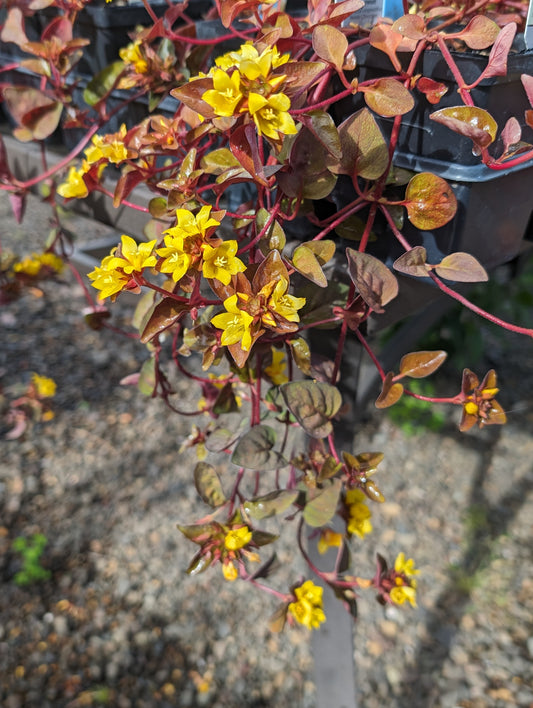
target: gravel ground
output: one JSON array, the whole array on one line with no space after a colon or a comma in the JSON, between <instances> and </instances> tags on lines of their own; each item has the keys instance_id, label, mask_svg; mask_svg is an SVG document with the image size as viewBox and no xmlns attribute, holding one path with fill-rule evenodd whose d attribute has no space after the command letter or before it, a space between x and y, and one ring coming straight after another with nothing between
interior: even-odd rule
<instances>
[{"instance_id":1,"label":"gravel ground","mask_svg":"<svg viewBox=\"0 0 533 708\"><path fill-rule=\"evenodd\" d=\"M84 306L81 289L66 276L62 285L47 286L44 298L29 295L0 311L0 366L4 390L38 372L58 381L54 420L32 427L20 441L0 440L0 705L10 708L108 705L120 708L162 706L254 707L275 706L315 707L313 667L306 630L271 635L264 619L275 606L270 599L237 583L227 584L216 570L190 579L183 573L193 550L174 525L196 519L203 511L190 480L195 459L177 452L191 422L168 416L161 401L147 400L133 389L118 385L121 378L138 370L146 354L144 347L108 332L92 333L79 315ZM382 450L386 455L378 481L388 501L374 510L374 533L360 546L358 574L371 576L375 549L392 558L402 549L421 567L418 609L381 608L370 593L362 594L354 638L359 704L365 708L500 708L533 706L533 576L532 572L533 466L533 347L521 338L507 347L489 339L492 366L496 361L502 387L501 402L510 410L508 426L459 435L451 418L442 431L408 438L383 415L373 415L356 434L355 450ZM16 537L38 532L49 538L42 564L53 573L49 580L22 589L12 582L21 562L10 546ZM14 225L6 197L0 193L0 235L21 250L28 234L41 243L46 236L46 213L35 197L31 199L24 227ZM297 580L303 567L291 559L288 541L280 548L281 583ZM81 234L100 237L107 229L77 217L71 226ZM184 406L192 392L183 385Z\"/></svg>"}]
</instances>

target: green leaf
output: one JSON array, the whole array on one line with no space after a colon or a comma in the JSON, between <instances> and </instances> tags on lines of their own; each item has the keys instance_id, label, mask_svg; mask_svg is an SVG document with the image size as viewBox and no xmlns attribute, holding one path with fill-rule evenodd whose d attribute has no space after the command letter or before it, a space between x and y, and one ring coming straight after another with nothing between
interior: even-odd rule
<instances>
[{"instance_id":1,"label":"green leaf","mask_svg":"<svg viewBox=\"0 0 533 708\"><path fill-rule=\"evenodd\" d=\"M406 189L405 204L409 219L414 226L422 230L430 230L442 227L446 224L455 216L457 209L457 201L453 191L445 179L428 172L415 175L410 181Z\"/></svg>"},{"instance_id":2,"label":"green leaf","mask_svg":"<svg viewBox=\"0 0 533 708\"><path fill-rule=\"evenodd\" d=\"M382 313L384 306L398 295L398 283L396 278L384 264L374 256L347 248L346 253L348 260L348 268L351 279L356 286L361 296L368 306L378 313Z\"/></svg>"},{"instance_id":3,"label":"green leaf","mask_svg":"<svg viewBox=\"0 0 533 708\"><path fill-rule=\"evenodd\" d=\"M116 61L105 68L93 77L86 87L83 93L83 98L86 103L91 106L95 105L101 100L112 90L125 66L123 61Z\"/></svg>"},{"instance_id":4,"label":"green leaf","mask_svg":"<svg viewBox=\"0 0 533 708\"><path fill-rule=\"evenodd\" d=\"M273 219L266 231L261 240L260 245L264 244L267 251L275 250L282 251L286 243L286 238L284 230L276 219ZM256 221L256 227L257 233L260 233L263 229L269 218L270 214L266 209L262 208L257 212Z\"/></svg>"},{"instance_id":5,"label":"green leaf","mask_svg":"<svg viewBox=\"0 0 533 708\"><path fill-rule=\"evenodd\" d=\"M139 390L143 395L152 396L153 393L156 386L156 365L155 358L153 357L145 361L141 369L139 379L137 385Z\"/></svg>"},{"instance_id":6,"label":"green leaf","mask_svg":"<svg viewBox=\"0 0 533 708\"><path fill-rule=\"evenodd\" d=\"M277 540L280 535L267 532L260 530L253 530L252 535L252 542L259 547L270 544Z\"/></svg>"},{"instance_id":7,"label":"green leaf","mask_svg":"<svg viewBox=\"0 0 533 708\"><path fill-rule=\"evenodd\" d=\"M437 351L421 351L409 353L402 358L400 364L400 374L403 376L408 376L412 378L423 378L430 375L440 367L444 362L447 356L445 351L439 350Z\"/></svg>"},{"instance_id":8,"label":"green leaf","mask_svg":"<svg viewBox=\"0 0 533 708\"><path fill-rule=\"evenodd\" d=\"M243 507L246 513L254 519L261 520L286 511L294 502L299 494L298 490L277 490L260 497L256 497L243 503Z\"/></svg>"},{"instance_id":9,"label":"green leaf","mask_svg":"<svg viewBox=\"0 0 533 708\"><path fill-rule=\"evenodd\" d=\"M231 460L234 464L248 469L263 470L272 470L286 465L287 461L277 452L273 450L276 439L276 433L271 427L264 425L258 425L253 427L244 435L239 439L232 456Z\"/></svg>"},{"instance_id":10,"label":"green leaf","mask_svg":"<svg viewBox=\"0 0 533 708\"><path fill-rule=\"evenodd\" d=\"M388 165L389 160L387 144L373 115L367 108L363 108L344 121L338 128L342 152L342 157L340 161L329 165L331 170L337 174L345 174L371 180L376 180L384 173Z\"/></svg>"},{"instance_id":11,"label":"green leaf","mask_svg":"<svg viewBox=\"0 0 533 708\"><path fill-rule=\"evenodd\" d=\"M223 491L221 483L215 468L210 464L203 462L198 462L194 470L194 480L196 489L204 502L209 505L215 508L221 506L227 501Z\"/></svg>"},{"instance_id":12,"label":"green leaf","mask_svg":"<svg viewBox=\"0 0 533 708\"><path fill-rule=\"evenodd\" d=\"M485 270L475 257L467 253L460 252L456 252L445 257L434 269L439 276L446 279L459 282L483 282L488 281L488 276Z\"/></svg>"},{"instance_id":13,"label":"green leaf","mask_svg":"<svg viewBox=\"0 0 533 708\"><path fill-rule=\"evenodd\" d=\"M321 382L302 381L289 383L282 385L281 392L290 411L298 421L307 434L316 438L325 438L332 432L333 427L330 421L340 408L342 403L342 396L336 387L327 383Z\"/></svg>"},{"instance_id":14,"label":"green leaf","mask_svg":"<svg viewBox=\"0 0 533 708\"><path fill-rule=\"evenodd\" d=\"M303 517L307 524L312 527L321 527L327 524L335 514L342 485L342 481L339 479L324 481L322 489L317 488L309 491L307 501L303 511Z\"/></svg>"},{"instance_id":15,"label":"green leaf","mask_svg":"<svg viewBox=\"0 0 533 708\"><path fill-rule=\"evenodd\" d=\"M213 561L213 556L209 553L204 553L201 551L195 555L188 567L186 571L188 575L194 576L199 574L207 570Z\"/></svg>"},{"instance_id":16,"label":"green leaf","mask_svg":"<svg viewBox=\"0 0 533 708\"><path fill-rule=\"evenodd\" d=\"M336 461L334 457L330 455L328 455L318 474L317 479L320 483L321 482L326 479L332 478L339 472L342 467L342 463Z\"/></svg>"},{"instance_id":17,"label":"green leaf","mask_svg":"<svg viewBox=\"0 0 533 708\"><path fill-rule=\"evenodd\" d=\"M238 438L240 433L224 428L219 427L209 433L206 440L205 445L206 449L212 452L222 452L230 448Z\"/></svg>"},{"instance_id":18,"label":"green leaf","mask_svg":"<svg viewBox=\"0 0 533 708\"><path fill-rule=\"evenodd\" d=\"M196 524L185 524L187 525L177 524L177 527L180 531L187 539L199 544L202 544L216 534L220 533L221 529L219 524L211 522L212 523Z\"/></svg>"},{"instance_id":19,"label":"green leaf","mask_svg":"<svg viewBox=\"0 0 533 708\"><path fill-rule=\"evenodd\" d=\"M188 303L181 303L170 297L165 297L155 306L153 311L147 322L141 335L141 342L146 343L153 339L157 335L174 325L191 309Z\"/></svg>"}]
</instances>

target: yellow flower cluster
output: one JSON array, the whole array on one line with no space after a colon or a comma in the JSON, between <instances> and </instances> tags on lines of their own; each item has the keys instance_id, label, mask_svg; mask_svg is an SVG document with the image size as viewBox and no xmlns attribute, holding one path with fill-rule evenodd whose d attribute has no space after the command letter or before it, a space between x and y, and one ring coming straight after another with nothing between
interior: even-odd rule
<instances>
[{"instance_id":1,"label":"yellow flower cluster","mask_svg":"<svg viewBox=\"0 0 533 708\"><path fill-rule=\"evenodd\" d=\"M357 535L361 538L372 532L372 525L370 520L372 513L366 504L366 495L359 489L351 489L346 492L346 503L348 507L349 517L347 528L348 533Z\"/></svg>"},{"instance_id":2,"label":"yellow flower cluster","mask_svg":"<svg viewBox=\"0 0 533 708\"><path fill-rule=\"evenodd\" d=\"M165 247L157 249L157 254L163 258L160 268L161 272L171 274L174 281L178 282L192 266L201 269L204 276L209 279L217 279L225 285L229 284L232 276L245 270L247 266L236 256L238 245L236 240L229 240L212 246L205 241L221 223L210 216L211 206L203 206L197 216L185 209L176 209L177 225L165 231Z\"/></svg>"},{"instance_id":3,"label":"yellow flower cluster","mask_svg":"<svg viewBox=\"0 0 533 708\"><path fill-rule=\"evenodd\" d=\"M297 311L305 305L305 298L298 298L288 294L289 282L284 278L280 276L277 280L273 280L261 289L257 296L251 296L246 293L237 292L226 299L223 303L226 311L212 318L211 323L216 327L223 330L220 342L224 345L231 345L239 342L243 351L249 351L253 341L253 334L252 325L257 329L264 325L271 329L276 329L277 323L274 314L290 322L299 322L299 316Z\"/></svg>"},{"instance_id":4,"label":"yellow flower cluster","mask_svg":"<svg viewBox=\"0 0 533 708\"><path fill-rule=\"evenodd\" d=\"M143 55L141 49L142 44L140 40L136 40L125 47L119 50L119 55L125 64L132 65L136 73L141 74L147 73L148 69L148 63L146 59Z\"/></svg>"},{"instance_id":5,"label":"yellow flower cluster","mask_svg":"<svg viewBox=\"0 0 533 708\"><path fill-rule=\"evenodd\" d=\"M278 140L281 134L287 135L296 134L297 130L293 119L289 112L290 100L286 94L277 91L287 77L282 75L272 75L272 70L286 63L290 55L280 55L276 47L268 48L259 53L251 42L247 42L237 51L230 52L216 59L216 66L208 73L213 81L213 88L204 92L202 98L213 110L217 116L224 117L237 116L248 112L257 127L258 133L274 140Z\"/></svg>"},{"instance_id":6,"label":"yellow flower cluster","mask_svg":"<svg viewBox=\"0 0 533 708\"><path fill-rule=\"evenodd\" d=\"M225 535L224 540L225 557L222 564L222 571L226 580L233 581L238 578L238 570L233 562L241 556L241 552L249 561L258 561L259 557L256 553L243 549L249 544L252 539L252 531L245 525L238 527L230 528Z\"/></svg>"},{"instance_id":7,"label":"yellow flower cluster","mask_svg":"<svg viewBox=\"0 0 533 708\"><path fill-rule=\"evenodd\" d=\"M127 132L126 125L122 124L117 133L102 135L94 135L90 145L85 151L85 156L80 167L70 167L66 180L58 186L57 193L64 198L85 198L88 194L88 189L84 177L95 164L101 163L96 170L95 178L99 179L107 163L120 164L132 156L125 145L124 140Z\"/></svg>"},{"instance_id":8,"label":"yellow flower cluster","mask_svg":"<svg viewBox=\"0 0 533 708\"><path fill-rule=\"evenodd\" d=\"M315 585L312 581L308 580L299 587L295 588L294 593L296 600L288 605L288 611L296 621L309 629L318 628L322 622L326 619L323 609L323 589Z\"/></svg>"},{"instance_id":9,"label":"yellow flower cluster","mask_svg":"<svg viewBox=\"0 0 533 708\"><path fill-rule=\"evenodd\" d=\"M13 272L32 277L36 277L51 272L60 273L64 266L63 261L57 256L50 252L45 252L40 254L33 253L31 257L27 256L21 261L13 265Z\"/></svg>"},{"instance_id":10,"label":"yellow flower cluster","mask_svg":"<svg viewBox=\"0 0 533 708\"><path fill-rule=\"evenodd\" d=\"M396 604L401 605L408 601L414 607L416 607L416 592L417 582L414 576L419 574L420 571L415 568L413 559L406 559L403 552L396 557L394 569L394 581L396 586L391 589L389 594L392 601Z\"/></svg>"},{"instance_id":11,"label":"yellow flower cluster","mask_svg":"<svg viewBox=\"0 0 533 708\"><path fill-rule=\"evenodd\" d=\"M121 236L120 255L115 255L117 248L103 259L100 266L87 275L93 281L92 286L101 291L99 295L101 299L118 294L122 290L129 284L134 273L140 274L144 268L156 266L157 258L152 253L157 240L139 244L132 238L126 235Z\"/></svg>"}]
</instances>

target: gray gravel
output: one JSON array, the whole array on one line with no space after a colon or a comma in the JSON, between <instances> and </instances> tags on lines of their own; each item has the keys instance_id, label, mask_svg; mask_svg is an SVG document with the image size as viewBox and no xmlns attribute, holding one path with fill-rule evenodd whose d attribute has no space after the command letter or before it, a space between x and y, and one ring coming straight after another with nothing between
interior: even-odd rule
<instances>
[{"instance_id":1,"label":"gray gravel","mask_svg":"<svg viewBox=\"0 0 533 708\"><path fill-rule=\"evenodd\" d=\"M168 415L162 402L144 399L136 390L118 385L121 378L138 370L146 355L144 347L108 332L94 333L86 327L80 314L85 305L80 288L66 275L62 285L47 287L44 298L28 295L0 311L0 366L4 390L37 371L58 381L54 421L32 427L20 441L0 441L0 704L9 708L108 705L120 708L162 706L256 707L275 706L315 707L313 668L306 630L271 635L264 619L276 607L272 600L239 583L227 584L217 569L192 579L183 572L194 550L174 526L198 518L204 511L191 482L194 455L177 453L191 423ZM511 410L508 426L461 435L455 430L456 410L442 433L407 438L383 414L375 415L356 434L355 451L382 450L386 455L377 480L388 501L373 510L374 533L359 545L357 574L371 577L376 549L392 560L401 549L421 567L418 609L381 608L370 593L361 593L360 618L353 630L360 705L366 708L497 708L533 706L533 576L532 569L533 467L533 352L530 343L520 339L509 349L491 341L491 356L497 360L502 390L500 401ZM53 578L22 590L12 580L21 564L10 548L14 537L42 531L49 540L43 559ZM31 199L24 227L14 225L5 195L0 193L0 235L22 250L28 234L41 243L46 236L46 213L35 197ZM297 580L303 567L292 559L288 535L280 548L280 585ZM77 217L71 227L84 235L101 236L107 229ZM189 387L183 386L183 405L194 406ZM119 317L128 317L128 307L118 306Z\"/></svg>"}]
</instances>

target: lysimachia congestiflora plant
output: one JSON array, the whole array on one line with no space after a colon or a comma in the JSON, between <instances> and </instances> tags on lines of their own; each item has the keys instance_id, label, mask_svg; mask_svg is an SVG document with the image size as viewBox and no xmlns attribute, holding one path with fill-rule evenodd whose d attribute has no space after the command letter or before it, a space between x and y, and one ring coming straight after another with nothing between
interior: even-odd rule
<instances>
[{"instance_id":1,"label":"lysimachia congestiflora plant","mask_svg":"<svg viewBox=\"0 0 533 708\"><path fill-rule=\"evenodd\" d=\"M373 578L355 576L350 551L372 532L371 514L384 498L376 479L383 452L338 448L335 422L351 412L339 376L347 336L355 336L377 367L383 383L376 405L383 409L406 395L461 407L460 429L506 422L505 413L497 402L496 372L490 371L482 381L467 369L458 393L442 400L411 392L407 381L431 375L447 357L444 351L415 351L403 357L396 372L384 372L365 334L367 319L379 316L398 295L396 271L426 281L502 327L532 337L533 331L500 320L478 308L446 282L486 281L485 268L469 253L453 253L431 264L424 247L412 245L402 229L405 217L419 231L439 228L454 218L458 204L451 188L440 176L395 169L394 154L403 117L419 102L436 106L430 118L450 128L450 140L469 138L481 162L495 170L513 167L533 158L533 148L521 135L533 128L533 76L521 76L531 109L499 126L487 111L474 105L471 90L486 78L503 75L518 23L524 22L526 4L426 2L405 5L405 15L393 22L383 18L369 30L356 24L362 0L309 0L307 11L293 17L277 2L218 0L209 17L220 17L224 29L216 39L202 39L187 15L187 3L172 3L159 19L146 1L146 28L138 28L115 61L85 84L84 106L73 103L76 67L87 43L74 29L85 0L11 0L0 37L28 54L20 63L37 78L31 87L10 79L0 83L4 103L15 124L14 136L23 141L44 141L57 127L83 129L83 136L63 161L43 171L25 182L11 174L3 145L0 154L0 186L9 192L16 214L22 218L27 190L46 180L54 225L44 254L18 260L3 253L0 285L3 302L56 275L56 257L69 262L71 234L62 226L59 205L99 191L111 195L115 204L145 213L145 242L126 235L89 275L97 299L78 274L90 307L86 323L94 329L110 327L111 304L126 291L139 295L133 324L149 355L139 374L126 378L148 396L161 398L171 411L196 419L184 446L198 452L193 482L210 513L178 528L198 548L187 571L194 574L218 565L227 580L242 579L280 600L271 625L280 629L287 621L315 629L324 621L322 589L310 579L295 578L291 588L274 588L275 556L262 547L275 544L277 536L261 528L263 520L275 516L296 528L296 545L314 577L322 579L355 617L357 592L372 587L381 603L416 604L415 563L401 552L391 566L380 554ZM440 51L457 83L457 106L437 107L448 86L419 73L420 59L428 49ZM128 89L126 104L146 94L151 113L139 123L105 128L121 107L110 101L116 88ZM473 84L467 85L450 50L485 50L487 67ZM385 237L404 250L392 269L369 252L377 219L386 225ZM379 78L358 79L358 53L369 45L389 59L390 71ZM171 381L171 367L198 387L198 409L182 410ZM330 359L312 353L308 332L334 330L335 348ZM27 40L24 20L46 7L57 9L45 21L40 42ZM309 556L309 544L338 549L332 570L319 570ZM329 203L341 178L352 185L354 197L324 214L317 206ZM154 193L147 208L130 202L130 194L141 183ZM359 106L336 124L332 111L343 99L359 100ZM176 102L173 116L157 113L160 100L171 95ZM103 180L110 164L121 170L112 192ZM384 117L393 120L390 135L385 136L379 121Z\"/></svg>"}]
</instances>

